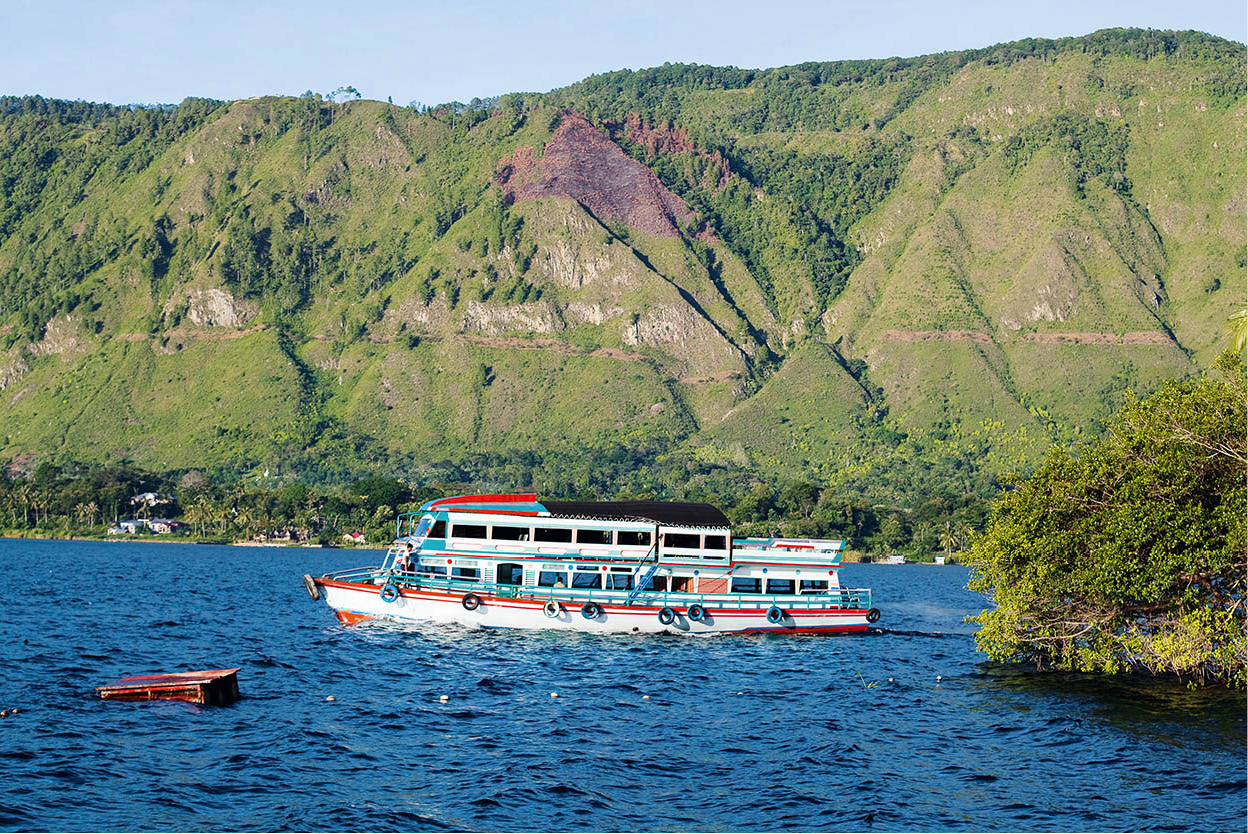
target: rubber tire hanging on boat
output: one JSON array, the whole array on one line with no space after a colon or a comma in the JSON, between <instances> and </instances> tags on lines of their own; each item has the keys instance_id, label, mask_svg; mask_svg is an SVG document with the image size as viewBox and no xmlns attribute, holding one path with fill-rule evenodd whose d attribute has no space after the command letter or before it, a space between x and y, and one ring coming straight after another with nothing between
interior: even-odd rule
<instances>
[{"instance_id":1,"label":"rubber tire hanging on boat","mask_svg":"<svg viewBox=\"0 0 1248 834\"><path fill-rule=\"evenodd\" d=\"M769 623L778 624L782 622L785 616L785 614L783 610L776 606L771 606L766 613L766 618Z\"/></svg>"},{"instance_id":2,"label":"rubber tire hanging on boat","mask_svg":"<svg viewBox=\"0 0 1248 834\"><path fill-rule=\"evenodd\" d=\"M468 611L474 611L480 606L482 601L480 597L473 593L467 593L462 597L461 602L464 609Z\"/></svg>"},{"instance_id":3,"label":"rubber tire hanging on boat","mask_svg":"<svg viewBox=\"0 0 1248 834\"><path fill-rule=\"evenodd\" d=\"M380 591L380 596L383 601L389 603L397 602L401 595L399 589L395 584L387 582Z\"/></svg>"},{"instance_id":4,"label":"rubber tire hanging on boat","mask_svg":"<svg viewBox=\"0 0 1248 834\"><path fill-rule=\"evenodd\" d=\"M582 616L586 619L591 620L595 619L602 614L602 608L597 603L591 602L586 602L581 609Z\"/></svg>"},{"instance_id":5,"label":"rubber tire hanging on boat","mask_svg":"<svg viewBox=\"0 0 1248 834\"><path fill-rule=\"evenodd\" d=\"M543 612L545 616L552 619L558 617L562 610L560 604L550 599L543 607Z\"/></svg>"},{"instance_id":6,"label":"rubber tire hanging on boat","mask_svg":"<svg viewBox=\"0 0 1248 834\"><path fill-rule=\"evenodd\" d=\"M868 610L866 617L868 622L871 623L877 622L881 616L881 612L877 608L872 608Z\"/></svg>"},{"instance_id":7,"label":"rubber tire hanging on boat","mask_svg":"<svg viewBox=\"0 0 1248 834\"><path fill-rule=\"evenodd\" d=\"M303 581L308 594L313 601L319 600L320 596L320 592L315 580L308 574L304 574Z\"/></svg>"},{"instance_id":8,"label":"rubber tire hanging on boat","mask_svg":"<svg viewBox=\"0 0 1248 834\"><path fill-rule=\"evenodd\" d=\"M674 622L676 615L674 610L669 607L663 607L658 613L658 618L661 624L668 625Z\"/></svg>"},{"instance_id":9,"label":"rubber tire hanging on boat","mask_svg":"<svg viewBox=\"0 0 1248 834\"><path fill-rule=\"evenodd\" d=\"M702 622L706 616L706 610L701 604L692 604L687 610L687 614L690 620L697 622Z\"/></svg>"}]
</instances>

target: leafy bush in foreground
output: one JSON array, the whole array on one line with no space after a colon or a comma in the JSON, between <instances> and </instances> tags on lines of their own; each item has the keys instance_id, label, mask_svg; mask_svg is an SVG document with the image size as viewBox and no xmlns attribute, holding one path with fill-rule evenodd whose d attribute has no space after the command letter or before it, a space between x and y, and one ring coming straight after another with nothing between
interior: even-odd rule
<instances>
[{"instance_id":1,"label":"leafy bush in foreground","mask_svg":"<svg viewBox=\"0 0 1248 834\"><path fill-rule=\"evenodd\" d=\"M1114 417L1105 435L1075 458L1055 447L1035 475L998 499L986 532L973 546L971 589L992 595L997 606L972 619L983 627L975 637L979 648L998 660L1030 660L1040 667L1112 673L1131 671L1176 675L1192 682L1220 681L1245 687L1246 494L1245 379L1239 357L1228 352L1217 362L1221 377L1169 383L1146 401L1132 400Z\"/></svg>"}]
</instances>

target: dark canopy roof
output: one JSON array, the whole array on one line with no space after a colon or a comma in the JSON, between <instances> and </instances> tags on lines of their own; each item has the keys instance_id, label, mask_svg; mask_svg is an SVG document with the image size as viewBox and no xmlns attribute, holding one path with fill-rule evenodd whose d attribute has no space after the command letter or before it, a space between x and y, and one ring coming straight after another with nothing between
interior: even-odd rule
<instances>
[{"instance_id":1,"label":"dark canopy roof","mask_svg":"<svg viewBox=\"0 0 1248 834\"><path fill-rule=\"evenodd\" d=\"M720 510L708 504L690 502L638 501L593 502L571 501L544 501L540 501L552 515L647 519L658 523L697 526L729 527L731 523Z\"/></svg>"}]
</instances>

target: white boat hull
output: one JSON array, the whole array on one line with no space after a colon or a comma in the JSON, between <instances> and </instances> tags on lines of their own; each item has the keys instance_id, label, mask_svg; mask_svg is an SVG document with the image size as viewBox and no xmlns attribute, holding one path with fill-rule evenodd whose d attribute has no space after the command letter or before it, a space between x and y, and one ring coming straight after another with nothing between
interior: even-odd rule
<instances>
[{"instance_id":1,"label":"white boat hull","mask_svg":"<svg viewBox=\"0 0 1248 834\"><path fill-rule=\"evenodd\" d=\"M496 597L482 594L475 610L465 609L462 594L404 588L392 603L383 599L377 585L320 578L315 582L328 605L344 625L371 620L448 623L479 628L550 629L602 633L721 633L744 632L811 633L866 631L869 624L867 610L832 607L792 607L777 624L767 619L770 601L755 607L707 607L707 616L700 622L688 618L685 605L670 599L667 604L677 615L671 624L661 623L658 616L663 605L639 602L629 605L600 602L601 613L591 619L583 616L580 603L562 603L556 616L547 616L544 599Z\"/></svg>"}]
</instances>

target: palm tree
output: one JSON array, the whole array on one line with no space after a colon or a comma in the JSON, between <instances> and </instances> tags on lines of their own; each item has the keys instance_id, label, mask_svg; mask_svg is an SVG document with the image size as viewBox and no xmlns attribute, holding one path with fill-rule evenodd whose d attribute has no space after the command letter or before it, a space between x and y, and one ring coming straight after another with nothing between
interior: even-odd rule
<instances>
[{"instance_id":1,"label":"palm tree","mask_svg":"<svg viewBox=\"0 0 1248 834\"><path fill-rule=\"evenodd\" d=\"M29 510L35 499L35 493L33 485L27 482L25 482L16 490L17 499L22 505L24 513L24 527L29 527Z\"/></svg>"},{"instance_id":2,"label":"palm tree","mask_svg":"<svg viewBox=\"0 0 1248 834\"><path fill-rule=\"evenodd\" d=\"M96 501L92 500L85 505L85 509L91 526L94 526L96 523L95 519L99 513L99 507Z\"/></svg>"},{"instance_id":3,"label":"palm tree","mask_svg":"<svg viewBox=\"0 0 1248 834\"><path fill-rule=\"evenodd\" d=\"M1237 352L1242 353L1248 345L1248 305L1228 318L1227 336L1232 340L1233 349Z\"/></svg>"},{"instance_id":4,"label":"palm tree","mask_svg":"<svg viewBox=\"0 0 1248 834\"><path fill-rule=\"evenodd\" d=\"M953 550L961 544L961 540L960 531L955 531L951 521L947 520L944 527L939 536L939 543L945 553L946 561L951 558Z\"/></svg>"}]
</instances>

